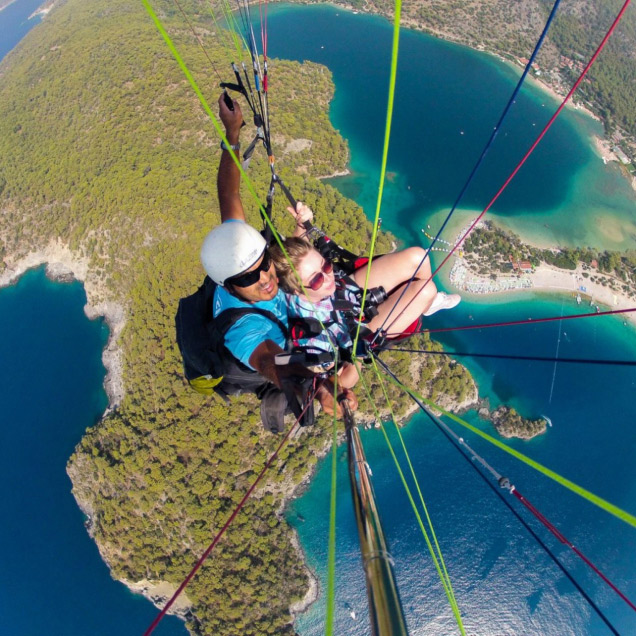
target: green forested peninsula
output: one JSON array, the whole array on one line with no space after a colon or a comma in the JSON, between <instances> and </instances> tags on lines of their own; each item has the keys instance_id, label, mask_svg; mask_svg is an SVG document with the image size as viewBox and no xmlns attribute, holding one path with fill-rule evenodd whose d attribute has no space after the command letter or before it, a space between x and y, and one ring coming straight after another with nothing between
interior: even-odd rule
<instances>
[{"instance_id":1,"label":"green forested peninsula","mask_svg":"<svg viewBox=\"0 0 636 636\"><path fill-rule=\"evenodd\" d=\"M236 505L279 441L261 430L257 402L249 397L233 400L232 406L194 394L184 383L174 337L174 316L178 299L194 290L203 278L197 255L205 233L219 221L215 182L219 152L215 131L140 3L123 0L65 0L22 42L0 65L0 190L2 269L12 270L23 258L52 243L69 246L77 259L89 261L85 282L90 304L111 301L123 306L126 320L119 343L122 353L125 397L101 422L88 430L69 463L75 496L90 517L90 530L115 577L129 581L166 581L178 585ZM221 543L187 589L189 630L208 635L291 634L289 604L305 595L308 579L298 555L291 547L291 531L280 518L281 505L294 486L307 477L330 438L328 418L291 441ZM271 104L279 171L292 190L315 209L317 222L351 250L366 250L371 228L361 209L315 177L346 168L348 153L346 144L331 127L325 110L334 90L328 70L317 65L270 60ZM417 365L392 353L397 368L436 396L442 392L456 401L474 389L464 369L442 357ZM215 111L218 79L171 2L153 3ZM227 59L218 46L218 34L208 18L192 16L219 68L227 68ZM264 196L270 175L261 155L249 172L257 189ZM281 231L290 230L280 196L274 210ZM257 206L243 193L251 222L258 224ZM390 249L390 237L382 236L379 250ZM397 414L407 411L406 398L397 403Z\"/></svg>"}]
</instances>

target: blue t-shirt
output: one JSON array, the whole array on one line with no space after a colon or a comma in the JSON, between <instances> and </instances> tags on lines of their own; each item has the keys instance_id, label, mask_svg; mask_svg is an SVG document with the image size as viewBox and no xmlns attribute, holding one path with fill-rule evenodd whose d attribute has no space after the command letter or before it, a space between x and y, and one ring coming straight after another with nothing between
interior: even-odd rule
<instances>
[{"instance_id":1,"label":"blue t-shirt","mask_svg":"<svg viewBox=\"0 0 636 636\"><path fill-rule=\"evenodd\" d=\"M250 368L249 359L256 347L266 340L271 340L284 350L286 343L286 338L279 326L264 316L257 314L249 314L240 318L225 334L225 345L232 355ZM215 292L213 312L214 318L223 311L230 308L242 308L251 307L269 311L277 317L284 325L288 326L287 302L284 293L279 289L277 295L269 301L261 301L254 303L247 303L229 293L225 288L218 286Z\"/></svg>"}]
</instances>

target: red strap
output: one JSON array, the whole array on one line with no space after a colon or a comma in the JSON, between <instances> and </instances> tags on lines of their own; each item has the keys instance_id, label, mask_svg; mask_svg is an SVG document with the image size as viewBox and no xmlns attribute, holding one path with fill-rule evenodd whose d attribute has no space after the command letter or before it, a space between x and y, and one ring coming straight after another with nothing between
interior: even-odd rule
<instances>
[{"instance_id":1,"label":"red strap","mask_svg":"<svg viewBox=\"0 0 636 636\"><path fill-rule=\"evenodd\" d=\"M164 606L151 624L144 633L144 636L149 636L160 622L174 602L196 573L245 504L256 487L266 472L290 437L292 433L297 427L302 416L314 399L317 391L317 388L313 395L297 419L267 462L244 496L198 561L173 595Z\"/></svg>"},{"instance_id":2,"label":"red strap","mask_svg":"<svg viewBox=\"0 0 636 636\"><path fill-rule=\"evenodd\" d=\"M628 604L630 608L636 611L636 607L632 601L628 598L615 586L613 582L606 577L586 556L563 535L551 522L522 495L514 488L511 492L553 535L562 543L572 550L624 601Z\"/></svg>"}]
</instances>

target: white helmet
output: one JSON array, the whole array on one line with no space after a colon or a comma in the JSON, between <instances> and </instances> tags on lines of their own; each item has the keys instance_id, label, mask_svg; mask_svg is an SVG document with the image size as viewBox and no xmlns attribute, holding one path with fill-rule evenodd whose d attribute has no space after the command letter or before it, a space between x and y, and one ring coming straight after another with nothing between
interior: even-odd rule
<instances>
[{"instance_id":1,"label":"white helmet","mask_svg":"<svg viewBox=\"0 0 636 636\"><path fill-rule=\"evenodd\" d=\"M267 245L266 241L258 231L243 221L226 221L209 232L204 240L200 254L202 264L206 272L214 282L220 285L224 285L226 279L240 274L255 264L263 253Z\"/></svg>"}]
</instances>

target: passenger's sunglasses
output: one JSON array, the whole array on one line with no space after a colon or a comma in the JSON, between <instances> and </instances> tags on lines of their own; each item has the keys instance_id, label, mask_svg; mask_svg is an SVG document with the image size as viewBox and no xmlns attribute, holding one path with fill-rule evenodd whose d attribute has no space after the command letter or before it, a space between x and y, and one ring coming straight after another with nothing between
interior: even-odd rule
<instances>
[{"instance_id":1,"label":"passenger's sunglasses","mask_svg":"<svg viewBox=\"0 0 636 636\"><path fill-rule=\"evenodd\" d=\"M307 287L315 291L319 290L323 285L325 281L325 274L329 274L333 272L333 265L330 260L325 260L321 268L321 272L320 272L313 276L309 282L307 283Z\"/></svg>"},{"instance_id":2,"label":"passenger's sunglasses","mask_svg":"<svg viewBox=\"0 0 636 636\"><path fill-rule=\"evenodd\" d=\"M261 264L254 270L226 279L225 283L238 287L245 288L257 283L260 279L261 272L269 270L272 261L269 253L266 248L263 254L263 258Z\"/></svg>"}]
</instances>

